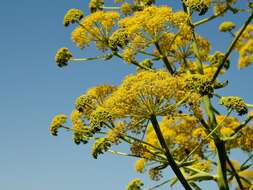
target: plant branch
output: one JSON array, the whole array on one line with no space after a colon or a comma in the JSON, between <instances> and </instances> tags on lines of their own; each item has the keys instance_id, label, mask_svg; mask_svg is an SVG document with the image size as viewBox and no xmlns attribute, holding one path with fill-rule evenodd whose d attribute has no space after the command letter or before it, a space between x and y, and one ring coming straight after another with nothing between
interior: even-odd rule
<instances>
[{"instance_id":1,"label":"plant branch","mask_svg":"<svg viewBox=\"0 0 253 190\"><path fill-rule=\"evenodd\" d=\"M184 187L187 190L192 190L192 189L183 175L178 166L173 158L172 154L171 154L164 138L162 133L160 129L160 127L155 115L152 115L150 119L153 126L154 130L156 133L158 139L161 146L165 151L165 154L171 167L178 179Z\"/></svg>"},{"instance_id":2,"label":"plant branch","mask_svg":"<svg viewBox=\"0 0 253 190\"><path fill-rule=\"evenodd\" d=\"M251 13L251 14L246 21L243 26L240 30L236 35L232 42L227 50L227 51L222 61L219 65L212 79L212 82L214 82L217 77L225 64L229 56L234 48L234 47L241 36L247 27L250 23L253 18L253 13Z\"/></svg>"},{"instance_id":3,"label":"plant branch","mask_svg":"<svg viewBox=\"0 0 253 190\"><path fill-rule=\"evenodd\" d=\"M227 155L226 154L227 164L228 162L230 169L231 167L232 172L235 177L238 184L241 190L244 190L244 188L241 182L240 177L237 172L235 168Z\"/></svg>"}]
</instances>

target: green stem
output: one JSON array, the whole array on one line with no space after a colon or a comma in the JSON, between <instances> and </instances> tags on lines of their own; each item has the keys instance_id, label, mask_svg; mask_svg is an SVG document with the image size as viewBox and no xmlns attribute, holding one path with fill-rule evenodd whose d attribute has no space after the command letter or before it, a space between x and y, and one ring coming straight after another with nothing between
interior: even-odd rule
<instances>
[{"instance_id":1,"label":"green stem","mask_svg":"<svg viewBox=\"0 0 253 190\"><path fill-rule=\"evenodd\" d=\"M232 138L232 140L234 135L235 135L244 127L253 119L253 116L249 116L251 117L246 118L246 120L236 128L235 127L234 133L227 139Z\"/></svg>"},{"instance_id":2,"label":"green stem","mask_svg":"<svg viewBox=\"0 0 253 190\"><path fill-rule=\"evenodd\" d=\"M188 182L189 181L196 181L211 180L215 180L215 177L213 175L207 174L209 175L200 174L196 174L191 176L190 176L186 178Z\"/></svg>"},{"instance_id":3,"label":"green stem","mask_svg":"<svg viewBox=\"0 0 253 190\"><path fill-rule=\"evenodd\" d=\"M105 9L116 10L120 10L120 7L114 7L104 6L101 8Z\"/></svg>"},{"instance_id":4,"label":"green stem","mask_svg":"<svg viewBox=\"0 0 253 190\"><path fill-rule=\"evenodd\" d=\"M170 165L170 166L181 183L184 186L185 190L192 190L192 189L183 175L178 166L173 158L172 154L171 154L164 138L162 133L160 129L160 127L155 115L152 115L150 119L153 126L154 130L156 133L158 139L161 146L165 151L165 154L167 158Z\"/></svg>"},{"instance_id":5,"label":"green stem","mask_svg":"<svg viewBox=\"0 0 253 190\"><path fill-rule=\"evenodd\" d=\"M162 57L162 59L166 67L171 74L174 74L174 72L167 58L163 53L158 43L159 42L156 42L154 43L159 53Z\"/></svg>"},{"instance_id":6,"label":"green stem","mask_svg":"<svg viewBox=\"0 0 253 190\"><path fill-rule=\"evenodd\" d=\"M113 54L105 54L107 55L95 56L97 57L83 58L71 58L70 61L86 61L100 59L104 59L112 55Z\"/></svg>"},{"instance_id":7,"label":"green stem","mask_svg":"<svg viewBox=\"0 0 253 190\"><path fill-rule=\"evenodd\" d=\"M218 162L217 169L217 179L218 185L220 189L221 190L229 190L229 188L227 179L226 168L226 155L225 142L221 140L217 139L216 138L215 142L217 153L217 158Z\"/></svg>"},{"instance_id":8,"label":"green stem","mask_svg":"<svg viewBox=\"0 0 253 190\"><path fill-rule=\"evenodd\" d=\"M171 182L173 178L171 179L165 180L165 181L159 184L148 189L149 190L153 190L158 188L170 182L170 180Z\"/></svg>"},{"instance_id":9,"label":"green stem","mask_svg":"<svg viewBox=\"0 0 253 190\"><path fill-rule=\"evenodd\" d=\"M247 104L245 105L249 108L253 108L253 104Z\"/></svg>"},{"instance_id":10,"label":"green stem","mask_svg":"<svg viewBox=\"0 0 253 190\"><path fill-rule=\"evenodd\" d=\"M239 39L243 33L244 31L250 23L253 18L253 13L251 13L251 14L246 21L243 26L240 30L235 37L227 50L227 51L222 61L219 65L213 77L212 81L214 82L215 80L218 76L223 67L227 60L230 54L234 48L234 47Z\"/></svg>"},{"instance_id":11,"label":"green stem","mask_svg":"<svg viewBox=\"0 0 253 190\"><path fill-rule=\"evenodd\" d=\"M153 70L140 64L136 61L132 60L131 63L142 69L149 70ZM120 58L120 59L124 59L123 58L118 52L114 51L113 50L113 55L114 55Z\"/></svg>"},{"instance_id":12,"label":"green stem","mask_svg":"<svg viewBox=\"0 0 253 190\"><path fill-rule=\"evenodd\" d=\"M235 177L238 184L241 190L244 190L243 186L241 182L240 177L237 172L233 165L228 156L225 157L227 157L227 161L229 165L230 169L231 167L232 172Z\"/></svg>"},{"instance_id":13,"label":"green stem","mask_svg":"<svg viewBox=\"0 0 253 190\"><path fill-rule=\"evenodd\" d=\"M193 25L196 26L203 24L212 20L220 16L225 13L228 9L227 7L226 9L219 14L210 16L211 17L205 18L203 19L194 23Z\"/></svg>"}]
</instances>

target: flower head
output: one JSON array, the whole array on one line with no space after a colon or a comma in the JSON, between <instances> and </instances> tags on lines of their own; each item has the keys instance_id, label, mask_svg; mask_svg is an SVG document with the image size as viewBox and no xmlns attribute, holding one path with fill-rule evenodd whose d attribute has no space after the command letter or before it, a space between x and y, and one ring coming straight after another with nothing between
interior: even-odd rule
<instances>
[{"instance_id":1,"label":"flower head","mask_svg":"<svg viewBox=\"0 0 253 190\"><path fill-rule=\"evenodd\" d=\"M52 121L50 125L50 131L52 135L57 136L58 129L62 127L62 126L67 120L67 116L62 114L59 114L55 116Z\"/></svg>"},{"instance_id":2,"label":"flower head","mask_svg":"<svg viewBox=\"0 0 253 190\"><path fill-rule=\"evenodd\" d=\"M133 179L132 181L128 183L127 188L126 186L125 190L141 190L143 185L144 185L142 181L139 179Z\"/></svg>"},{"instance_id":3,"label":"flower head","mask_svg":"<svg viewBox=\"0 0 253 190\"><path fill-rule=\"evenodd\" d=\"M248 109L243 99L239 97L233 96L223 96L225 97L221 97L220 102L220 104L228 108L229 109L235 110L239 115L242 115L247 114L248 110Z\"/></svg>"},{"instance_id":4,"label":"flower head","mask_svg":"<svg viewBox=\"0 0 253 190\"><path fill-rule=\"evenodd\" d=\"M136 75L128 76L111 96L106 99L103 105L107 110L109 110L117 117L123 118L128 116L137 117L149 118L151 114L160 115L165 115L175 111L175 102L176 102L183 98L178 95L183 91L180 88L180 79L176 77L171 76L168 72L160 70L161 71L142 71L137 73Z\"/></svg>"},{"instance_id":5,"label":"flower head","mask_svg":"<svg viewBox=\"0 0 253 190\"><path fill-rule=\"evenodd\" d=\"M71 9L69 10L68 10L64 17L63 23L65 27L69 26L70 23L75 23L81 20L84 16L83 12L81 10L77 9Z\"/></svg>"},{"instance_id":6,"label":"flower head","mask_svg":"<svg viewBox=\"0 0 253 190\"><path fill-rule=\"evenodd\" d=\"M116 50L119 48L117 47L122 48L126 47L126 46L129 42L129 38L128 34L125 30L121 29L116 30L114 33L113 33L109 39L109 45L112 49Z\"/></svg>"},{"instance_id":7,"label":"flower head","mask_svg":"<svg viewBox=\"0 0 253 190\"><path fill-rule=\"evenodd\" d=\"M98 11L99 11L103 10L104 0L90 0L89 7L91 13Z\"/></svg>"},{"instance_id":8,"label":"flower head","mask_svg":"<svg viewBox=\"0 0 253 190\"><path fill-rule=\"evenodd\" d=\"M133 11L133 5L130 4L126 2L121 5L121 9L120 9L122 13L125 13L123 14L128 15L132 13Z\"/></svg>"},{"instance_id":9,"label":"flower head","mask_svg":"<svg viewBox=\"0 0 253 190\"><path fill-rule=\"evenodd\" d=\"M211 0L183 0L184 4L194 10L200 13L198 14L200 15L204 15L207 11L211 3Z\"/></svg>"},{"instance_id":10,"label":"flower head","mask_svg":"<svg viewBox=\"0 0 253 190\"><path fill-rule=\"evenodd\" d=\"M61 67L67 66L70 59L73 57L71 53L68 49L69 48L60 48L57 52L55 56L55 60L58 66Z\"/></svg>"},{"instance_id":11,"label":"flower head","mask_svg":"<svg viewBox=\"0 0 253 190\"><path fill-rule=\"evenodd\" d=\"M95 133L101 130L102 126L105 124L112 122L112 118L113 119L111 114L103 108L102 107L98 107L94 112L93 111L90 117L90 126L93 133Z\"/></svg>"},{"instance_id":12,"label":"flower head","mask_svg":"<svg viewBox=\"0 0 253 190\"><path fill-rule=\"evenodd\" d=\"M105 138L100 138L93 144L92 149L92 155L96 160L98 156L100 154L102 154L108 150L111 146L110 142Z\"/></svg>"},{"instance_id":13,"label":"flower head","mask_svg":"<svg viewBox=\"0 0 253 190\"><path fill-rule=\"evenodd\" d=\"M230 21L225 21L227 22L224 22L219 25L219 29L221 32L225 32L230 31L236 27L234 23Z\"/></svg>"}]
</instances>

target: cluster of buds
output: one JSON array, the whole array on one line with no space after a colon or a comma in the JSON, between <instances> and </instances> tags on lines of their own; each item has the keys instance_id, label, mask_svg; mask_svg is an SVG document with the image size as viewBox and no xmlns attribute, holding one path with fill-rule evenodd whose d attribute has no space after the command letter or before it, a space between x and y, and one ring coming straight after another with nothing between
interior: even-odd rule
<instances>
[{"instance_id":1,"label":"cluster of buds","mask_svg":"<svg viewBox=\"0 0 253 190\"><path fill-rule=\"evenodd\" d=\"M92 149L92 155L96 160L98 156L100 154L102 154L108 150L111 146L110 142L105 138L100 138L93 144Z\"/></svg>"},{"instance_id":2,"label":"cluster of buds","mask_svg":"<svg viewBox=\"0 0 253 190\"><path fill-rule=\"evenodd\" d=\"M142 181L139 179L134 179L130 182L129 182L126 188L126 190L141 190L143 185L144 185Z\"/></svg>"},{"instance_id":3,"label":"cluster of buds","mask_svg":"<svg viewBox=\"0 0 253 190\"><path fill-rule=\"evenodd\" d=\"M112 118L111 114L107 111L103 109L98 108L98 109L94 111L91 115L90 122L90 126L93 133L95 134L95 133L100 131L103 125L104 124L112 122Z\"/></svg>"},{"instance_id":4,"label":"cluster of buds","mask_svg":"<svg viewBox=\"0 0 253 190\"><path fill-rule=\"evenodd\" d=\"M198 74L193 74L188 76L187 76L185 80L186 84L186 89L190 90L188 91L196 92L202 96L207 95L210 97L212 97L214 90L214 86L212 82L207 76Z\"/></svg>"},{"instance_id":5,"label":"cluster of buds","mask_svg":"<svg viewBox=\"0 0 253 190\"><path fill-rule=\"evenodd\" d=\"M55 116L52 121L50 125L50 131L52 135L57 136L58 130L58 129L62 127L62 126L67 120L67 116L62 114L59 114Z\"/></svg>"},{"instance_id":6,"label":"cluster of buds","mask_svg":"<svg viewBox=\"0 0 253 190\"><path fill-rule=\"evenodd\" d=\"M220 104L228 108L229 109L235 110L239 115L243 115L248 113L248 109L243 99L239 97L235 96L228 96L224 97L221 97L220 102Z\"/></svg>"},{"instance_id":7,"label":"cluster of buds","mask_svg":"<svg viewBox=\"0 0 253 190\"><path fill-rule=\"evenodd\" d=\"M84 17L84 15L82 11L78 9L71 9L65 14L64 18L63 23L65 27L69 26L69 24L78 22L79 21Z\"/></svg>"},{"instance_id":8,"label":"cluster of buds","mask_svg":"<svg viewBox=\"0 0 253 190\"><path fill-rule=\"evenodd\" d=\"M185 5L193 10L197 11L200 14L198 15L203 15L207 12L211 2L209 1L211 0L183 0L183 1Z\"/></svg>"},{"instance_id":9,"label":"cluster of buds","mask_svg":"<svg viewBox=\"0 0 253 190\"><path fill-rule=\"evenodd\" d=\"M73 57L71 53L68 49L69 48L60 48L57 52L55 56L55 61L59 67L63 67L68 65L69 60Z\"/></svg>"},{"instance_id":10,"label":"cluster of buds","mask_svg":"<svg viewBox=\"0 0 253 190\"><path fill-rule=\"evenodd\" d=\"M126 47L126 46L129 42L129 37L128 33L124 30L123 29L119 29L117 30L113 33L109 39L109 45L112 49L116 51L119 48L117 47L122 48Z\"/></svg>"},{"instance_id":11,"label":"cluster of buds","mask_svg":"<svg viewBox=\"0 0 253 190\"><path fill-rule=\"evenodd\" d=\"M93 98L90 96L86 95L82 95L78 97L75 102L75 106L76 110L79 110L77 111L84 113L82 112L87 112L85 113L89 112L89 111L92 107L93 102Z\"/></svg>"},{"instance_id":12,"label":"cluster of buds","mask_svg":"<svg viewBox=\"0 0 253 190\"><path fill-rule=\"evenodd\" d=\"M103 10L104 0L90 0L89 7L91 13L97 12L98 11L102 11Z\"/></svg>"}]
</instances>

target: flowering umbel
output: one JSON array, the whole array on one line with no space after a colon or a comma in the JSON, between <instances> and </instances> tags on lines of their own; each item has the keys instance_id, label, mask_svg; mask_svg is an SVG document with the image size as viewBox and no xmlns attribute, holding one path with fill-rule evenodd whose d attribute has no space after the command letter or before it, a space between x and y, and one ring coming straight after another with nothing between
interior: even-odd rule
<instances>
[{"instance_id":1,"label":"flowering umbel","mask_svg":"<svg viewBox=\"0 0 253 190\"><path fill-rule=\"evenodd\" d=\"M55 116L51 122L50 129L51 134L56 136L60 128L72 133L72 137L75 144L80 145L91 143L91 155L96 159L106 153L136 158L134 169L141 174L147 174L156 185L147 189L157 189L163 185L180 183L185 190L199 189L206 186L200 184L210 180L216 183L219 190L229 190L230 187L242 190L252 189L252 161L253 139L252 104L245 103L243 99L237 96L222 96L230 82L226 79L227 75L219 77L235 65L234 53L239 53L238 65L240 69L249 66L253 63L253 15L251 3L247 3L235 0L186 0L176 1L172 4L166 1L160 2L153 0L116 0L111 2L102 0L89 0L89 6L90 14L86 15L79 9L70 9L64 17L64 25L76 24L70 36L75 45L82 50L87 47L86 52L91 48L98 48L92 53L93 57L76 57L65 47L58 50L55 56L55 61L59 67L67 66L69 62L73 63L92 60L122 62L128 63L129 67L133 67L118 85L102 84L87 89L76 98L68 121L66 115L60 114ZM231 38L231 43L222 51L217 51L215 42L219 40L223 35ZM144 185L140 179L134 179L127 185L126 190L142 190ZM240 162L233 159L235 151L241 154ZM207 25L211 20L218 20L219 26ZM172 169L174 177L167 180L168 169ZM211 34L202 31L211 28L216 31ZM170 5L178 4L176 12ZM237 21L241 21L249 15L242 25ZM116 69L112 70L114 74L120 71ZM209 37L216 33L220 36ZM235 23L228 21L223 20L236 20ZM245 17L239 18L243 13Z\"/></svg>"}]
</instances>

